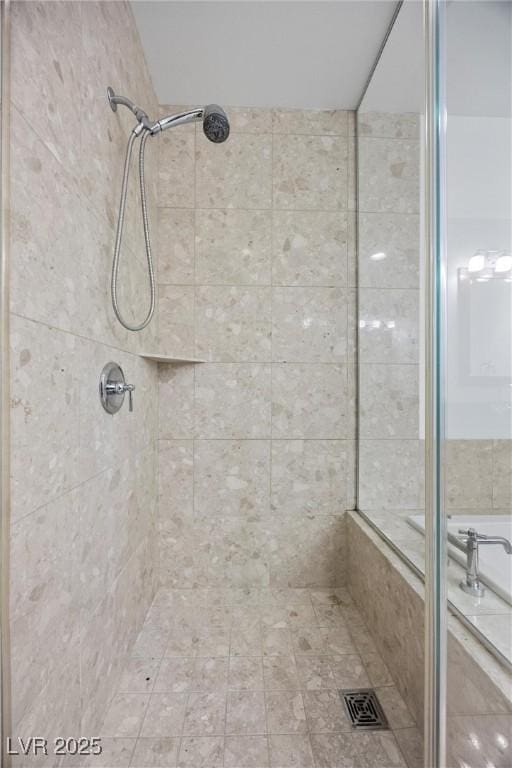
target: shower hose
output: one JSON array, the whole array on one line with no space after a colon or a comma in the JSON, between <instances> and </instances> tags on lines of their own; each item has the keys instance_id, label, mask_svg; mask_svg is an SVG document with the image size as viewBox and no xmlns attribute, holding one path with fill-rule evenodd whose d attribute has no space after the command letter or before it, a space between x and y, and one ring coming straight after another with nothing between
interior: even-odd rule
<instances>
[{"instance_id":1,"label":"shower hose","mask_svg":"<svg viewBox=\"0 0 512 768\"><path fill-rule=\"evenodd\" d=\"M130 134L127 147L124 168L118 221L112 267L111 284L112 303L115 315L121 324L129 331L141 331L148 325L153 316L155 308L155 278L151 249L144 170L144 158L146 139L152 134L140 124ZM130 324L123 318L119 306L117 290L120 255L124 224L129 175L133 145L136 138L142 133L139 151L139 177L142 215L148 273L150 289L150 307L144 320L139 324Z\"/></svg>"}]
</instances>

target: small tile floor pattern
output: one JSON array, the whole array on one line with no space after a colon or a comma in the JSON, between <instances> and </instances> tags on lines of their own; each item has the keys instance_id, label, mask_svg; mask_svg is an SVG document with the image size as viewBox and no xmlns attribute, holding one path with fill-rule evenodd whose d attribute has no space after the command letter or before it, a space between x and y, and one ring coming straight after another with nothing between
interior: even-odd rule
<instances>
[{"instance_id":1,"label":"small tile floor pattern","mask_svg":"<svg viewBox=\"0 0 512 768\"><path fill-rule=\"evenodd\" d=\"M101 729L103 754L88 761L97 768L414 768L422 765L418 730L395 686L363 621L346 590L283 589L279 590L209 590L161 590L154 600ZM337 690L374 686L390 725L390 731L353 732Z\"/></svg>"}]
</instances>

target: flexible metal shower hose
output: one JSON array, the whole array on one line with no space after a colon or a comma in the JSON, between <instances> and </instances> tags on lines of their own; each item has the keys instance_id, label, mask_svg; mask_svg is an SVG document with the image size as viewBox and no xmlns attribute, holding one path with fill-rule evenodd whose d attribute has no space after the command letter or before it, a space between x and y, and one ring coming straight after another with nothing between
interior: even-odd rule
<instances>
[{"instance_id":1,"label":"flexible metal shower hose","mask_svg":"<svg viewBox=\"0 0 512 768\"><path fill-rule=\"evenodd\" d=\"M150 288L150 308L144 320L139 325L132 325L125 321L120 311L117 294L117 287L121 246L124 223L129 175L133 145L140 132L136 130L130 133L125 160L118 221L111 277L111 289L113 309L118 320L129 331L141 331L148 325L153 316L155 308L155 279L151 249L144 172L144 155L147 138L151 135L148 130L142 130L141 141L139 151L139 177L142 214L147 264Z\"/></svg>"}]
</instances>

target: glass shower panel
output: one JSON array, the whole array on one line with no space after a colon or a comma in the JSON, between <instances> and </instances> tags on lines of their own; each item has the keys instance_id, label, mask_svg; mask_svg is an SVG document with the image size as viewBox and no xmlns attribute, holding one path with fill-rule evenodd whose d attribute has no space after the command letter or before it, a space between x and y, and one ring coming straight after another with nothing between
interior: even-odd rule
<instances>
[{"instance_id":1,"label":"glass shower panel","mask_svg":"<svg viewBox=\"0 0 512 768\"><path fill-rule=\"evenodd\" d=\"M506 542L512 540L512 237L511 228L512 180L511 121L512 67L512 4L507 2L455 2L446 5L446 255L445 397L444 503L447 515L450 564L447 573L447 590L452 610L475 635L470 649L474 675L471 685L460 677L460 654L452 639L448 659L448 764L462 768L499 768L511 765L512 725L510 715L512 694L512 550ZM480 674L487 669L492 671L494 690L486 689Z\"/></svg>"},{"instance_id":2,"label":"glass shower panel","mask_svg":"<svg viewBox=\"0 0 512 768\"><path fill-rule=\"evenodd\" d=\"M358 340L359 390L358 512L389 546L387 560L400 574L400 581L385 572L386 614L402 627L402 635L390 628L388 641L401 653L395 668L391 652L386 659L421 732L424 692L417 679L424 660L423 631L424 610L422 581L425 571L425 383L436 373L435 365L425 372L427 282L424 244L427 235L425 180L439 185L446 208L440 224L444 244L444 279L438 295L445 311L441 339L442 396L441 507L448 526L448 564L445 583L449 609L447 637L436 638L446 644L448 688L445 702L437 697L446 727L448 768L509 768L512 764L512 558L507 541L512 540L512 144L511 121L512 79L512 4L508 2L452 2L439 4L442 36L441 81L446 97L446 175L439 178L425 162L424 105L425 84L423 3L406 0L397 14L357 114L358 204ZM398 585L400 605L394 606L389 585ZM430 466L426 481L433 487L433 472ZM410 567L397 565L396 554ZM389 618L380 627L388 630Z\"/></svg>"},{"instance_id":3,"label":"glass shower panel","mask_svg":"<svg viewBox=\"0 0 512 768\"><path fill-rule=\"evenodd\" d=\"M359 427L358 509L386 536L402 549L418 569L424 569L424 548L421 530L424 510L424 420L422 320L423 316L421 224L422 193L421 186L424 81L423 8L420 2L406 2L400 9L358 112L358 281Z\"/></svg>"}]
</instances>

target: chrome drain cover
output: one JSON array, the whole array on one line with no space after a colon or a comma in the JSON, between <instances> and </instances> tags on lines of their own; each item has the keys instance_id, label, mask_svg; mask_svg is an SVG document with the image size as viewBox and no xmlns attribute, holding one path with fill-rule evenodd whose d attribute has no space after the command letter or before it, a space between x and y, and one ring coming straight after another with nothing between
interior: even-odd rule
<instances>
[{"instance_id":1,"label":"chrome drain cover","mask_svg":"<svg viewBox=\"0 0 512 768\"><path fill-rule=\"evenodd\" d=\"M339 690L339 694L341 698L350 721L354 729L369 730L383 730L389 728L387 720L374 689L354 689L352 690Z\"/></svg>"}]
</instances>

